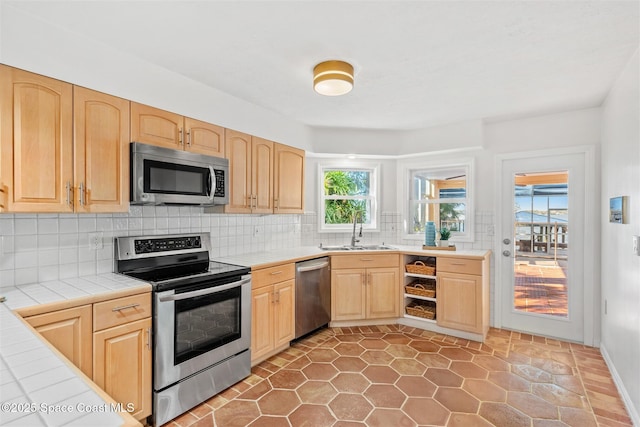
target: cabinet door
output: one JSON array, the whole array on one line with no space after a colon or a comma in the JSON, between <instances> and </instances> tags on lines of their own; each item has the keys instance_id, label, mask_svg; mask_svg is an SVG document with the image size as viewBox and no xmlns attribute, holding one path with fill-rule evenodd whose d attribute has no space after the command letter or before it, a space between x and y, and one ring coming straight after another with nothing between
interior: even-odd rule
<instances>
[{"instance_id":1,"label":"cabinet door","mask_svg":"<svg viewBox=\"0 0 640 427\"><path fill-rule=\"evenodd\" d=\"M275 156L274 177L274 213L304 213L304 178L305 152L302 150L276 143L274 149Z\"/></svg>"},{"instance_id":2,"label":"cabinet door","mask_svg":"<svg viewBox=\"0 0 640 427\"><path fill-rule=\"evenodd\" d=\"M87 305L28 317L24 319L49 342L86 375L90 378L92 377L92 312L91 305Z\"/></svg>"},{"instance_id":3,"label":"cabinet door","mask_svg":"<svg viewBox=\"0 0 640 427\"><path fill-rule=\"evenodd\" d=\"M5 66L0 64L0 171L1 187L5 194L2 201L4 212L73 212L73 163L72 118L72 85L64 82Z\"/></svg>"},{"instance_id":4,"label":"cabinet door","mask_svg":"<svg viewBox=\"0 0 640 427\"><path fill-rule=\"evenodd\" d=\"M437 324L444 327L448 327L460 330L478 333L482 333L482 281L481 276L444 272L437 274L437 295L436 316Z\"/></svg>"},{"instance_id":5,"label":"cabinet door","mask_svg":"<svg viewBox=\"0 0 640 427\"><path fill-rule=\"evenodd\" d=\"M252 213L273 213L273 171L274 143L265 139L256 137L252 137L252 165L251 169L252 173Z\"/></svg>"},{"instance_id":6,"label":"cabinet door","mask_svg":"<svg viewBox=\"0 0 640 427\"><path fill-rule=\"evenodd\" d=\"M274 286L268 286L252 290L252 322L251 343L252 361L257 359L274 349L273 307L274 301L273 294Z\"/></svg>"},{"instance_id":7,"label":"cabinet door","mask_svg":"<svg viewBox=\"0 0 640 427\"><path fill-rule=\"evenodd\" d=\"M400 315L399 310L399 300L400 296L399 281L399 273L398 268L375 268L366 270L367 278L367 293L366 316L367 319L397 317Z\"/></svg>"},{"instance_id":8,"label":"cabinet door","mask_svg":"<svg viewBox=\"0 0 640 427\"><path fill-rule=\"evenodd\" d=\"M76 212L127 212L129 204L129 124L130 117L129 101L77 86L74 89L74 116L75 200Z\"/></svg>"},{"instance_id":9,"label":"cabinet door","mask_svg":"<svg viewBox=\"0 0 640 427\"><path fill-rule=\"evenodd\" d=\"M186 117L184 119L184 125L186 136L186 150L193 152L218 157L224 157L224 128L219 126Z\"/></svg>"},{"instance_id":10,"label":"cabinet door","mask_svg":"<svg viewBox=\"0 0 640 427\"><path fill-rule=\"evenodd\" d=\"M295 332L295 280L290 280L274 285L274 293L276 296L276 300L274 316L274 348L278 348L289 343L294 338Z\"/></svg>"},{"instance_id":11,"label":"cabinet door","mask_svg":"<svg viewBox=\"0 0 640 427\"><path fill-rule=\"evenodd\" d=\"M229 202L224 208L224 211L230 213L250 213L251 179L251 170L252 162L251 155L252 151L251 142L251 136L230 129L226 129L225 134L225 150L226 158L229 159L229 189L230 193Z\"/></svg>"},{"instance_id":12,"label":"cabinet door","mask_svg":"<svg viewBox=\"0 0 640 427\"><path fill-rule=\"evenodd\" d=\"M131 102L131 141L145 143L173 149L183 149L183 116L141 104Z\"/></svg>"},{"instance_id":13,"label":"cabinet door","mask_svg":"<svg viewBox=\"0 0 640 427\"><path fill-rule=\"evenodd\" d=\"M337 270L333 269L331 272L331 280L332 320L357 320L365 318L365 270L361 269L345 269Z\"/></svg>"},{"instance_id":14,"label":"cabinet door","mask_svg":"<svg viewBox=\"0 0 640 427\"><path fill-rule=\"evenodd\" d=\"M151 376L151 366L152 360L150 344L151 317L94 333L94 382L105 391L117 402L126 405L131 402L134 406L134 411L130 414L139 420L151 415L151 397L152 393Z\"/></svg>"}]
</instances>

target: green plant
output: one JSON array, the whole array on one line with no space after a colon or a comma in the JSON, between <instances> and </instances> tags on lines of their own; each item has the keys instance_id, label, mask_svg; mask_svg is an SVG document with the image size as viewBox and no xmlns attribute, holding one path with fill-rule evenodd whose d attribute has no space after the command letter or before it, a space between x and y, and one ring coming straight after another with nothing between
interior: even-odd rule
<instances>
[{"instance_id":1,"label":"green plant","mask_svg":"<svg viewBox=\"0 0 640 427\"><path fill-rule=\"evenodd\" d=\"M441 228L439 232L440 234L441 240L449 240L449 238L451 234L450 230L444 227L442 228Z\"/></svg>"}]
</instances>

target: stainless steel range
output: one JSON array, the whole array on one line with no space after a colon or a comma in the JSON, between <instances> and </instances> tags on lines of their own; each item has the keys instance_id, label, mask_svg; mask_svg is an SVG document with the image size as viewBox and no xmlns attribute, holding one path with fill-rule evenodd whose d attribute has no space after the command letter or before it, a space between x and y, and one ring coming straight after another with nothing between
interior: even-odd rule
<instances>
[{"instance_id":1,"label":"stainless steel range","mask_svg":"<svg viewBox=\"0 0 640 427\"><path fill-rule=\"evenodd\" d=\"M246 377L250 374L251 298L250 268L210 261L209 256L211 247L209 233L198 234L119 237L115 239L115 271L149 282L153 285L154 364L153 369L153 423L160 426Z\"/></svg>"}]
</instances>

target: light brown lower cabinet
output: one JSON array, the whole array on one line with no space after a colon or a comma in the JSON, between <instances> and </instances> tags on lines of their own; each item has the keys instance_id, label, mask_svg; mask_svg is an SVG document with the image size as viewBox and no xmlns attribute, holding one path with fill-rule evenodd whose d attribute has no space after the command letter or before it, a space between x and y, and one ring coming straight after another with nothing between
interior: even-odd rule
<instances>
[{"instance_id":1,"label":"light brown lower cabinet","mask_svg":"<svg viewBox=\"0 0 640 427\"><path fill-rule=\"evenodd\" d=\"M337 255L331 257L332 271L331 270L332 321L396 318L400 315L400 301L399 256L395 254L368 254L366 255Z\"/></svg>"},{"instance_id":2,"label":"light brown lower cabinet","mask_svg":"<svg viewBox=\"0 0 640 427\"><path fill-rule=\"evenodd\" d=\"M26 321L71 362L92 380L136 419L142 420L151 415L152 405L152 344L151 293L144 293L60 310L23 317Z\"/></svg>"},{"instance_id":3,"label":"light brown lower cabinet","mask_svg":"<svg viewBox=\"0 0 640 427\"><path fill-rule=\"evenodd\" d=\"M26 317L24 319L49 342L86 375L92 379L93 354L92 327L92 306L90 304L77 307Z\"/></svg>"},{"instance_id":4,"label":"light brown lower cabinet","mask_svg":"<svg viewBox=\"0 0 640 427\"><path fill-rule=\"evenodd\" d=\"M332 269L332 320L336 321L345 320L354 320L388 318L399 317L399 277L398 268L372 268L368 269Z\"/></svg>"},{"instance_id":5,"label":"light brown lower cabinet","mask_svg":"<svg viewBox=\"0 0 640 427\"><path fill-rule=\"evenodd\" d=\"M150 335L152 323L151 318L146 318L94 333L94 382L127 409L132 405L131 415L139 420L151 415L151 370L152 362L151 339Z\"/></svg>"},{"instance_id":6,"label":"light brown lower cabinet","mask_svg":"<svg viewBox=\"0 0 640 427\"><path fill-rule=\"evenodd\" d=\"M291 264L281 265L252 272L253 277L252 284L252 316L251 353L252 364L257 363L287 347L295 334L295 265Z\"/></svg>"}]
</instances>

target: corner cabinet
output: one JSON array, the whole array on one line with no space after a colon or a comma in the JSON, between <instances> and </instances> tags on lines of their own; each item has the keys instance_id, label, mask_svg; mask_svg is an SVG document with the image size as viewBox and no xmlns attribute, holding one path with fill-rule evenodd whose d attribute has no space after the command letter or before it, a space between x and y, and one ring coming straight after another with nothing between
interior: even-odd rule
<instances>
[{"instance_id":1,"label":"corner cabinet","mask_svg":"<svg viewBox=\"0 0 640 427\"><path fill-rule=\"evenodd\" d=\"M295 264L290 263L252 271L252 317L251 340L251 350L252 366L288 347L295 334Z\"/></svg>"},{"instance_id":2,"label":"corner cabinet","mask_svg":"<svg viewBox=\"0 0 640 427\"><path fill-rule=\"evenodd\" d=\"M399 314L399 254L366 254L354 255L336 255L331 257L331 298L332 324L336 324L342 321L397 318Z\"/></svg>"},{"instance_id":3,"label":"corner cabinet","mask_svg":"<svg viewBox=\"0 0 640 427\"><path fill-rule=\"evenodd\" d=\"M489 329L490 308L489 303L490 253L486 252L485 257L456 255L437 255L433 256L405 255L405 264L412 264L416 261L422 261L435 267L435 272L426 275L404 272L404 286L405 313L401 323L465 338L483 341ZM408 287L414 284L416 280L428 288L430 283L436 282L434 294L426 296L410 292ZM421 306L434 312L434 319L411 315L410 307Z\"/></svg>"},{"instance_id":4,"label":"corner cabinet","mask_svg":"<svg viewBox=\"0 0 640 427\"><path fill-rule=\"evenodd\" d=\"M127 212L129 203L128 184L129 156L129 101L7 66L0 65L0 148L0 210L7 212L86 212L90 213L111 212Z\"/></svg>"},{"instance_id":5,"label":"corner cabinet","mask_svg":"<svg viewBox=\"0 0 640 427\"><path fill-rule=\"evenodd\" d=\"M131 141L140 142L163 147L186 151L218 157L224 157L224 128L219 126L194 119L139 103L131 102Z\"/></svg>"},{"instance_id":6,"label":"corner cabinet","mask_svg":"<svg viewBox=\"0 0 640 427\"><path fill-rule=\"evenodd\" d=\"M92 340L92 306L91 304L27 317L23 319L28 323L50 343L64 355L70 362L81 370L87 377L92 378L93 345Z\"/></svg>"}]
</instances>

